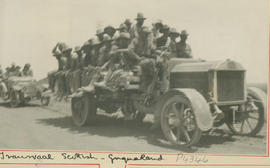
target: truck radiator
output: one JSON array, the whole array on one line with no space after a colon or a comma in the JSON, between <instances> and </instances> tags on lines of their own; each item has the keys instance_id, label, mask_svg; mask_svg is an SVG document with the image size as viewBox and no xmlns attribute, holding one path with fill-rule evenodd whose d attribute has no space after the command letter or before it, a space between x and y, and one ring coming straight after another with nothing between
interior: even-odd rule
<instances>
[{"instance_id":1,"label":"truck radiator","mask_svg":"<svg viewBox=\"0 0 270 168\"><path fill-rule=\"evenodd\" d=\"M228 101L236 101L243 100L245 99L244 95L245 96L244 90L245 90L244 86L245 86L244 76L244 72L242 71L218 71L217 74L217 90L218 100L219 102Z\"/></svg>"}]
</instances>

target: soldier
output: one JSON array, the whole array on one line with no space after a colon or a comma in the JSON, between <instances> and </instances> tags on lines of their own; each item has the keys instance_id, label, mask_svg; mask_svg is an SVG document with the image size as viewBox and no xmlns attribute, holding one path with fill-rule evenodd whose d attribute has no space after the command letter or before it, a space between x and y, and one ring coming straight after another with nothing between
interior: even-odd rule
<instances>
[{"instance_id":1,"label":"soldier","mask_svg":"<svg viewBox=\"0 0 270 168\"><path fill-rule=\"evenodd\" d=\"M58 65L58 69L56 71L52 71L48 73L48 78L49 88L52 92L56 91L53 89L55 88L56 78L56 73L59 71L63 70L63 64L61 58L62 43L59 43L59 41L53 49L52 52L53 56L57 59Z\"/></svg>"},{"instance_id":2,"label":"soldier","mask_svg":"<svg viewBox=\"0 0 270 168\"><path fill-rule=\"evenodd\" d=\"M137 22L136 24L132 26L130 31L131 35L131 39L132 39L139 36L139 34L142 29L144 22L145 18L146 19L143 15L142 13L138 13L137 16L137 18L135 19Z\"/></svg>"},{"instance_id":3,"label":"soldier","mask_svg":"<svg viewBox=\"0 0 270 168\"><path fill-rule=\"evenodd\" d=\"M169 37L170 37L170 41L169 50L171 54L170 53L170 58L172 58L177 57L177 53L176 44L177 46L176 38L179 37L179 34L175 28L170 28Z\"/></svg>"},{"instance_id":4,"label":"soldier","mask_svg":"<svg viewBox=\"0 0 270 168\"><path fill-rule=\"evenodd\" d=\"M10 67L10 72L14 72L16 68L16 66L14 62L13 61Z\"/></svg>"},{"instance_id":5,"label":"soldier","mask_svg":"<svg viewBox=\"0 0 270 168\"><path fill-rule=\"evenodd\" d=\"M80 62L80 60L82 56L81 52L81 48L80 46L76 46L74 49L74 51L71 55L71 67L70 76L71 80L69 80L69 84L71 92L72 93L74 93L79 87L80 89L81 83L80 85L81 80L80 76L81 76ZM80 53L80 57L79 55Z\"/></svg>"},{"instance_id":6,"label":"soldier","mask_svg":"<svg viewBox=\"0 0 270 168\"><path fill-rule=\"evenodd\" d=\"M100 42L104 41L103 40L104 31L101 29L97 29L96 34L97 37Z\"/></svg>"},{"instance_id":7,"label":"soldier","mask_svg":"<svg viewBox=\"0 0 270 168\"><path fill-rule=\"evenodd\" d=\"M156 39L156 47L159 48L159 49L164 48L164 49L169 47L170 42L169 33L169 27L166 25L162 25L164 26L160 29L163 34L162 35L162 36Z\"/></svg>"},{"instance_id":8,"label":"soldier","mask_svg":"<svg viewBox=\"0 0 270 168\"><path fill-rule=\"evenodd\" d=\"M162 29L163 25L162 21L160 20L159 20L151 25L154 26L152 28L152 30L153 40L155 44L156 39L160 37L161 35L160 30Z\"/></svg>"},{"instance_id":9,"label":"soldier","mask_svg":"<svg viewBox=\"0 0 270 168\"><path fill-rule=\"evenodd\" d=\"M104 34L106 34L110 36L110 38L113 38L116 31L116 29L112 26L110 25L104 28ZM104 37L104 36L103 35L103 37Z\"/></svg>"},{"instance_id":10,"label":"soldier","mask_svg":"<svg viewBox=\"0 0 270 168\"><path fill-rule=\"evenodd\" d=\"M124 23L126 25L127 31L128 32L130 33L130 31L132 23L130 19L126 19Z\"/></svg>"},{"instance_id":11,"label":"soldier","mask_svg":"<svg viewBox=\"0 0 270 168\"><path fill-rule=\"evenodd\" d=\"M180 58L192 58L191 47L186 42L188 36L188 32L187 34L186 30L183 30L180 35L180 40L181 38L180 42L178 42L176 46L177 46L177 57Z\"/></svg>"},{"instance_id":12,"label":"soldier","mask_svg":"<svg viewBox=\"0 0 270 168\"><path fill-rule=\"evenodd\" d=\"M22 75L25 76L31 76L32 78L33 74L33 71L29 68L32 66L28 63L27 62L24 66L24 67L22 71Z\"/></svg>"},{"instance_id":13,"label":"soldier","mask_svg":"<svg viewBox=\"0 0 270 168\"><path fill-rule=\"evenodd\" d=\"M149 38L149 36L151 32L147 27L143 27L141 31L139 32L139 36L134 38L131 42L129 46L129 51L130 49L131 54L133 54L135 59L136 59L140 62L139 64L142 70L141 83L141 89L148 95L150 95L151 91L151 84L154 78L155 66L155 59L154 52L155 48L152 42Z\"/></svg>"},{"instance_id":14,"label":"soldier","mask_svg":"<svg viewBox=\"0 0 270 168\"><path fill-rule=\"evenodd\" d=\"M126 82L122 82L128 80L125 78L125 74L126 76L128 70L134 65L134 60L132 59L133 55L131 55L128 49L129 41L130 41L130 37L129 33L125 32L121 32L117 39L117 47L116 45L112 46L108 62L101 68L107 68L108 72L105 76L103 81L101 82L95 82L95 85L106 88L114 90L115 89L119 89L120 85Z\"/></svg>"},{"instance_id":15,"label":"soldier","mask_svg":"<svg viewBox=\"0 0 270 168\"><path fill-rule=\"evenodd\" d=\"M82 69L84 66L84 61L85 55L82 51L82 47L78 46L77 45L74 49L74 53L76 53L78 57L77 58L77 64L76 69Z\"/></svg>"},{"instance_id":16,"label":"soldier","mask_svg":"<svg viewBox=\"0 0 270 168\"><path fill-rule=\"evenodd\" d=\"M115 29L119 31L119 33L124 32L128 32L127 27L123 22L122 24L120 24L119 28Z\"/></svg>"},{"instance_id":17,"label":"soldier","mask_svg":"<svg viewBox=\"0 0 270 168\"><path fill-rule=\"evenodd\" d=\"M17 76L18 77L22 76L22 72L20 70L21 68L18 64L15 68L15 70L13 76Z\"/></svg>"},{"instance_id":18,"label":"soldier","mask_svg":"<svg viewBox=\"0 0 270 168\"><path fill-rule=\"evenodd\" d=\"M109 35L105 34L103 38L103 40L104 46L100 48L99 53L98 62L98 66L103 66L110 58L110 54L112 47L112 41L113 41L111 37Z\"/></svg>"},{"instance_id":19,"label":"soldier","mask_svg":"<svg viewBox=\"0 0 270 168\"><path fill-rule=\"evenodd\" d=\"M68 96L71 92L70 84L71 80L72 74L70 73L72 69L71 70L72 66L72 48L68 46L65 43L63 46L62 55L65 59L66 57L66 64L65 64L63 73L64 77L61 79L63 79L64 87L64 95Z\"/></svg>"},{"instance_id":20,"label":"soldier","mask_svg":"<svg viewBox=\"0 0 270 168\"><path fill-rule=\"evenodd\" d=\"M111 54L111 57L110 62L113 66L119 64L119 66L123 69L128 70L132 69L132 67L138 63L138 59L134 58L134 55L130 53L128 48L130 41L130 34L126 32L121 32L119 36L116 40L117 40L117 46L113 46Z\"/></svg>"}]
</instances>

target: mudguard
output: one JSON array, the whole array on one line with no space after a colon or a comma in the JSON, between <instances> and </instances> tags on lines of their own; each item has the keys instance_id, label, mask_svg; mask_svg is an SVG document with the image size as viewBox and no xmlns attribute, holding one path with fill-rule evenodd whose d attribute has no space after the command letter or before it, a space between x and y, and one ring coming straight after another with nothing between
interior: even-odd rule
<instances>
[{"instance_id":1,"label":"mudguard","mask_svg":"<svg viewBox=\"0 0 270 168\"><path fill-rule=\"evenodd\" d=\"M194 89L185 88L177 89L177 88L169 91L164 95L162 97L158 104L163 105L169 97L174 95L177 94L178 94L187 98L190 103L190 104L195 115L197 124L199 128L203 131L206 131L212 128L213 124L213 118L210 109L209 105L206 101L204 97L197 91ZM161 109L163 108L158 108Z\"/></svg>"}]
</instances>

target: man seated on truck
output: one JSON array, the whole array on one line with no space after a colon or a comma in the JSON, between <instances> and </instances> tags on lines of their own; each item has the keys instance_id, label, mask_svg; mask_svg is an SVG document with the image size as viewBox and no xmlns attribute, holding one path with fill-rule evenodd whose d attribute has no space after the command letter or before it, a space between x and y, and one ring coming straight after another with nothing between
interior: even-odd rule
<instances>
[{"instance_id":1,"label":"man seated on truck","mask_svg":"<svg viewBox=\"0 0 270 168\"><path fill-rule=\"evenodd\" d=\"M192 58L192 54L190 45L186 43L187 37L188 39L188 34L186 30L183 30L180 35L181 41L180 39L180 43L179 41L176 46L177 48L177 57L180 58Z\"/></svg>"},{"instance_id":2,"label":"man seated on truck","mask_svg":"<svg viewBox=\"0 0 270 168\"><path fill-rule=\"evenodd\" d=\"M22 71L22 75L25 76L31 76L32 78L33 74L33 71L29 68L32 66L28 63L27 62L24 66L24 67Z\"/></svg>"},{"instance_id":3,"label":"man seated on truck","mask_svg":"<svg viewBox=\"0 0 270 168\"><path fill-rule=\"evenodd\" d=\"M151 30L150 32L149 28L144 26L140 32L139 31L138 36L133 39L128 47L130 51L138 61L141 68L142 73L141 78L141 90L147 94L148 95L150 95L152 91L152 86L154 78L155 73L156 57L154 53L155 51L155 47L152 41L152 38L148 38L151 34Z\"/></svg>"}]
</instances>

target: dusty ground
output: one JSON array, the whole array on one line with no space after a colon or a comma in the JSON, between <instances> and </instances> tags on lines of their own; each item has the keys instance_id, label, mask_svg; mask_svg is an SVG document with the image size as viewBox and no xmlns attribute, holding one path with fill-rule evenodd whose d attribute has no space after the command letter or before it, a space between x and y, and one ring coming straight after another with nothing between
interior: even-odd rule
<instances>
[{"instance_id":1,"label":"dusty ground","mask_svg":"<svg viewBox=\"0 0 270 168\"><path fill-rule=\"evenodd\" d=\"M88 127L79 128L75 126L72 121L70 107L70 103L52 103L47 107L41 107L38 102L25 107L11 108L5 103L0 103L0 133L1 137L0 144L0 149L44 149L48 150L52 149L61 150L113 151L149 152L191 152L217 154L266 154L266 144L267 140L266 135L266 124L257 137L248 137L232 136L225 126L216 130L213 135L203 135L198 145L188 149L182 149L173 147L166 142L160 130L153 132L149 129L151 125L151 116L147 116L146 120L142 125L135 122L127 121L111 116L107 116L101 115L93 125Z\"/></svg>"}]
</instances>

